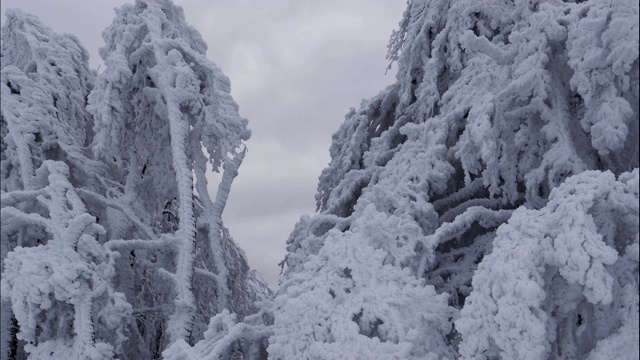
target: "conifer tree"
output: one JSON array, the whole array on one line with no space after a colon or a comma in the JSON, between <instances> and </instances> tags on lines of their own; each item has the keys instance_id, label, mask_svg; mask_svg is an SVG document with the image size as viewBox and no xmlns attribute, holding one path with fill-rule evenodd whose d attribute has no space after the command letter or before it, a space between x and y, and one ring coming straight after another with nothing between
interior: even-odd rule
<instances>
[{"instance_id":1,"label":"conifer tree","mask_svg":"<svg viewBox=\"0 0 640 360\"><path fill-rule=\"evenodd\" d=\"M637 293L637 280L627 281L637 267L638 210L636 189L638 160L638 4L632 1L567 3L530 1L496 2L411 1L389 45L389 59L398 63L397 82L349 113L331 144L331 163L321 174L317 197L319 215L301 219L288 241L287 269L275 301L273 333L268 351L277 358L293 355L319 358L318 348L355 349L353 357L372 339L396 347L387 358L466 357L471 358L571 358L596 357L614 344L626 349L637 348L637 340L620 334L637 324L637 301L625 294ZM448 308L436 304L422 310L417 304L410 310L402 299L415 291L410 285L388 292L401 278L390 279L388 266L411 275L433 296L420 295L420 302L435 301L437 294L446 295ZM579 239L557 236L556 255L540 258L530 246L546 246L547 234L529 235L534 225L552 232L575 232L593 238L593 244L576 247ZM301 285L313 281L313 293L328 295L315 306L320 311L310 318L291 310L300 301ZM519 337L511 336L515 328L529 326L526 319L518 325L515 311L530 305L529 290L547 301L536 303L531 326L539 326ZM378 257L371 255L356 268L360 255L379 251L381 272L373 272L360 284L339 271L348 268L351 275L364 271ZM572 224L536 220L528 211L550 217L566 216L563 211L572 212ZM609 205L594 205L572 194L586 191L596 204L614 196ZM428 332L420 329L426 318L451 324L456 326L429 326ZM579 256L576 265L570 259L567 270L557 263L562 256ZM587 191L581 183L591 181L606 189ZM405 318L394 313L410 312L414 320L408 328ZM317 280L325 270L337 280ZM377 294L368 301L359 297L362 292ZM336 351L323 358L340 358L344 352ZM335 326L339 317L350 319L344 326ZM535 290L526 281L527 276L536 278ZM570 203L585 202L577 213ZM292 323L305 330L288 331ZM574 325L579 317L589 324ZM312 267L320 259L330 259ZM627 190L620 184L629 181Z\"/></svg>"}]
</instances>

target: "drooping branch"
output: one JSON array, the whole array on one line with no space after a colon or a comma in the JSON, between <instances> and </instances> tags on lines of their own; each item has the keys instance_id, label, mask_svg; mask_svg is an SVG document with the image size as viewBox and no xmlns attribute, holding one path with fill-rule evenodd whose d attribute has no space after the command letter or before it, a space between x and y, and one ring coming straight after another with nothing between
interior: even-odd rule
<instances>
[{"instance_id":1,"label":"drooping branch","mask_svg":"<svg viewBox=\"0 0 640 360\"><path fill-rule=\"evenodd\" d=\"M481 198L479 199L470 199L447 211L440 216L439 220L440 224L452 222L455 218L464 212L471 207L483 207L489 209L495 209L499 207L504 203L501 199L489 198Z\"/></svg>"},{"instance_id":2,"label":"drooping branch","mask_svg":"<svg viewBox=\"0 0 640 360\"><path fill-rule=\"evenodd\" d=\"M9 206L7 207L3 207L0 211L0 216L3 220L2 219L3 227L3 231L6 228L13 229L17 229L27 225L33 225L40 226L48 230L50 226L50 220L36 213L26 213L15 208L16 207Z\"/></svg>"},{"instance_id":3,"label":"drooping branch","mask_svg":"<svg viewBox=\"0 0 640 360\"><path fill-rule=\"evenodd\" d=\"M459 215L451 222L442 224L433 234L426 237L421 241L424 246L425 252L422 254L417 274L421 276L424 272L428 261L432 261L434 257L433 250L439 245L454 238L463 234L476 220L482 226L486 228L495 227L507 221L513 212L513 210L498 210L496 211L479 206L475 206L467 209L464 213Z\"/></svg>"},{"instance_id":4,"label":"drooping branch","mask_svg":"<svg viewBox=\"0 0 640 360\"><path fill-rule=\"evenodd\" d=\"M3 207L9 206L13 206L15 203L35 200L39 196L46 194L46 189L39 189L35 190L24 190L22 191L18 190L6 193L2 193L0 196L0 201Z\"/></svg>"},{"instance_id":5,"label":"drooping branch","mask_svg":"<svg viewBox=\"0 0 640 360\"><path fill-rule=\"evenodd\" d=\"M482 178L479 177L475 179L468 185L445 197L437 200L432 203L434 210L440 213L447 208L468 199L484 187Z\"/></svg>"}]
</instances>

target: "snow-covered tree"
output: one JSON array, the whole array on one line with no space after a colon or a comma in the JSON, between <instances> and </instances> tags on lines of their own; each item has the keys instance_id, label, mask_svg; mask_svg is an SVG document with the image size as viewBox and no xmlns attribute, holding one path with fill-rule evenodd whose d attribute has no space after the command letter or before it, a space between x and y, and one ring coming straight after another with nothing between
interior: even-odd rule
<instances>
[{"instance_id":1,"label":"snow-covered tree","mask_svg":"<svg viewBox=\"0 0 640 360\"><path fill-rule=\"evenodd\" d=\"M229 79L205 56L206 46L198 32L186 23L182 9L167 1L138 1L133 5L126 5L117 10L117 16L103 34L106 44L100 51L106 65L105 71L98 76L95 88L89 97L89 109L95 120L94 154L121 176L107 190L107 196L94 198L95 202L135 211L110 211L106 213L111 241L106 244L126 255L121 264L125 269L117 281L133 305L137 321L131 342L142 342L133 348L146 348L157 357L167 344L182 339L192 344L202 338L210 318L225 309L243 316L256 311L253 302L262 298L265 288L251 286L259 282L249 270L244 254L233 242L222 222L221 217L231 186L244 156L243 141L248 139L247 120L238 116L238 108L230 95ZM208 168L222 173L214 199L210 199L206 175Z\"/></svg>"},{"instance_id":2,"label":"snow-covered tree","mask_svg":"<svg viewBox=\"0 0 640 360\"><path fill-rule=\"evenodd\" d=\"M631 175L619 175L638 167L638 2L629 1L605 2L480 1L409 1L398 31L394 32L389 47L389 59L398 63L397 82L350 113L332 140L330 165L321 173L317 197L319 215L301 218L288 242L287 268L274 302L269 354L275 358L304 357L364 357L372 341L382 344L379 353L388 358L457 357L461 339L463 355L476 358L486 349L501 348L503 358L578 358L591 350L584 342L601 340L596 351L606 351L616 342L628 350L638 344L613 334L622 325L618 305L637 318L637 304L625 294L637 291L632 283L627 290L604 290L601 284L623 283L635 270L633 239L638 238L637 210L625 210L625 226L612 222L610 215L593 218L608 236L623 242L593 247L589 256L603 261L590 286L576 277L539 285L534 295L549 298L536 313L544 327L531 331L549 341L537 355L512 352L513 348L533 346L526 334L505 345L510 329L492 335L497 320L485 315L473 328L467 317L500 311L501 301L530 301L515 296L491 295L498 308L475 311L489 302L464 307L470 295L484 299L496 280L488 270L478 270L478 280L471 281L479 263L486 268L506 260L496 255L483 260L493 249L510 252L523 237L502 235L505 230L495 231L516 213L520 231L528 231L526 210L558 215L552 201L571 203L571 197L550 201L550 193L568 179L578 183L586 170L609 171L627 181ZM522 263L524 274L552 275L556 264L527 253L520 256L537 259ZM569 323L579 315L590 321L586 335ZM587 235L594 230L585 223L574 225ZM615 301L589 295L589 291L616 297ZM514 271L510 292L522 277ZM545 324L544 311L557 319ZM368 274L358 287L357 274ZM596 171L592 177L613 177ZM622 186L610 179L605 186ZM462 308L464 319L454 323ZM560 332L574 335L564 341ZM562 307L561 314L546 306ZM314 305L300 312L306 302ZM611 322L598 321L609 315ZM635 326L632 318L624 326Z\"/></svg>"},{"instance_id":3,"label":"snow-covered tree","mask_svg":"<svg viewBox=\"0 0 640 360\"><path fill-rule=\"evenodd\" d=\"M88 55L74 36L56 34L33 17L16 10L7 12L8 21L2 32L2 296L2 358L120 358L145 359L158 358L169 344L179 339L192 344L203 337L211 317L221 312L241 319L257 310L254 302L264 299L270 292L258 274L250 270L243 251L235 244L220 219L232 184L245 153L243 143L251 135L230 94L229 80L205 56L206 46L197 31L186 24L182 10L168 1L149 0L122 7L104 34L106 45L100 52L108 67L97 78L87 65ZM213 200L208 193L206 172L213 170L222 173Z\"/></svg>"},{"instance_id":4,"label":"snow-covered tree","mask_svg":"<svg viewBox=\"0 0 640 360\"><path fill-rule=\"evenodd\" d=\"M85 156L84 146L91 138L91 119L85 110L87 96L92 87L93 75L88 67L86 51L74 36L56 34L33 17L16 10L7 11L7 22L2 32L1 109L2 142L1 163L1 212L2 224L0 241L2 252L2 358L24 358L28 353L30 358L41 359L64 356L75 358L112 358L126 338L123 333L131 309L122 294L116 292L109 283L113 274L115 253L103 249L97 240L105 231L88 212L75 189L85 183L86 176L101 167Z\"/></svg>"}]
</instances>

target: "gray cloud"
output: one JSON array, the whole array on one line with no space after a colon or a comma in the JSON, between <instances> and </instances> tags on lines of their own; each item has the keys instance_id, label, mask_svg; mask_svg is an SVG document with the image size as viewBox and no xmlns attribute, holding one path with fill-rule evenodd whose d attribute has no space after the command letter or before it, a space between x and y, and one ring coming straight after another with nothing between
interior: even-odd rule
<instances>
[{"instance_id":1,"label":"gray cloud","mask_svg":"<svg viewBox=\"0 0 640 360\"><path fill-rule=\"evenodd\" d=\"M251 266L261 272L272 287L277 286L278 265L285 255L285 241L301 214L315 212L314 196L319 174L329 161L328 150L332 134L337 130L349 108L358 106L362 98L371 97L393 81L392 72L385 76L387 39L400 19L405 3L395 0L306 1L292 0L233 0L173 0L183 7L187 21L199 30L208 45L208 57L218 65L231 80L233 96L240 106L240 114L247 118L253 134L248 143L249 152L234 184L224 216L225 223L234 238L245 251ZM75 34L90 52L92 68L101 64L97 51L102 44L101 32L111 21L114 15L113 8L127 1L0 0L3 9L20 8L37 16L56 31Z\"/></svg>"}]
</instances>

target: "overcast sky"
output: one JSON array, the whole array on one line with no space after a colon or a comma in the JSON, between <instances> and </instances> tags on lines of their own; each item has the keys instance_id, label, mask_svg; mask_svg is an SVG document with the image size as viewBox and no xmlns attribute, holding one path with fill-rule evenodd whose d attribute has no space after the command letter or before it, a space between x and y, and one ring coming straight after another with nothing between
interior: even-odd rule
<instances>
[{"instance_id":1,"label":"overcast sky","mask_svg":"<svg viewBox=\"0 0 640 360\"><path fill-rule=\"evenodd\" d=\"M392 30L396 28L406 4L400 0L322 0L173 0L184 9L186 20L200 32L208 45L207 57L215 62L231 80L232 96L239 105L241 115L249 120L252 137L247 143L249 149L232 189L223 218L235 241L245 250L251 267L259 271L272 288L276 288L279 269L277 265L284 257L286 239L301 215L315 213L315 192L320 171L328 164L331 135L338 129L350 107L358 107L362 99L371 97L394 81L395 69L386 74L386 45ZM114 17L113 8L129 1L13 0L0 0L4 23L4 11L9 8L20 8L35 15L55 31L75 34L90 53L92 68L104 67L97 51L103 44L101 33Z\"/></svg>"}]
</instances>

